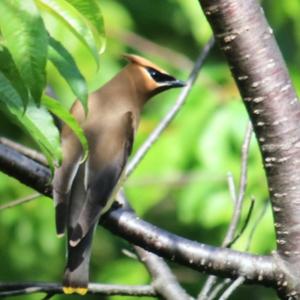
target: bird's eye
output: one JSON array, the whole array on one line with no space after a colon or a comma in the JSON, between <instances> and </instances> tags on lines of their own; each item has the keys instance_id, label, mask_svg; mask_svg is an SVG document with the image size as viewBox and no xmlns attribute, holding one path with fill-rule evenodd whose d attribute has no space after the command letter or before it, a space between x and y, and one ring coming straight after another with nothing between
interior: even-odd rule
<instances>
[{"instance_id":1,"label":"bird's eye","mask_svg":"<svg viewBox=\"0 0 300 300\"><path fill-rule=\"evenodd\" d=\"M152 68L147 68L148 72L150 75L155 81L159 81L159 80L161 73Z\"/></svg>"},{"instance_id":2,"label":"bird's eye","mask_svg":"<svg viewBox=\"0 0 300 300\"><path fill-rule=\"evenodd\" d=\"M162 73L150 67L148 67L146 68L149 74L155 82L162 83L174 80L175 78L167 74Z\"/></svg>"}]
</instances>

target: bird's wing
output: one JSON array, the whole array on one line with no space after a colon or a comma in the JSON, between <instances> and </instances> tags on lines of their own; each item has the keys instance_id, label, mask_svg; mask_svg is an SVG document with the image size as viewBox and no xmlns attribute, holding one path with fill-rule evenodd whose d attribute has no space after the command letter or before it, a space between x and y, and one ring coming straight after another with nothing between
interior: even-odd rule
<instances>
[{"instance_id":1,"label":"bird's wing","mask_svg":"<svg viewBox=\"0 0 300 300\"><path fill-rule=\"evenodd\" d=\"M53 181L53 196L55 205L56 221L56 230L58 235L63 235L65 230L67 219L67 215L69 195L73 181L77 172L80 161L82 154L81 146L78 140L68 127L64 126L62 133L62 141L63 161L61 166L55 170Z\"/></svg>"},{"instance_id":2,"label":"bird's wing","mask_svg":"<svg viewBox=\"0 0 300 300\"><path fill-rule=\"evenodd\" d=\"M106 207L109 199L120 178L128 157L131 152L134 134L133 120L134 116L132 112L126 112L118 123L117 130L114 126L114 135L108 132L102 134L98 142L90 150L90 155L85 167L86 198L83 205L76 223L71 233L69 242L72 247L76 246L98 220L103 211Z\"/></svg>"}]
</instances>

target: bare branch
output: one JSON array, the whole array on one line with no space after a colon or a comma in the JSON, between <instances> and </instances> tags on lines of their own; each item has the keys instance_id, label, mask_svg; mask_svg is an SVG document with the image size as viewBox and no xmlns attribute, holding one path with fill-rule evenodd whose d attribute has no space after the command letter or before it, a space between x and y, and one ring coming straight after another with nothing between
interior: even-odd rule
<instances>
[{"instance_id":1,"label":"bare branch","mask_svg":"<svg viewBox=\"0 0 300 300\"><path fill-rule=\"evenodd\" d=\"M122 249L122 253L126 256L134 260L138 260L139 259L137 255L138 254L133 253L135 252L130 251L127 249Z\"/></svg>"},{"instance_id":2,"label":"bare branch","mask_svg":"<svg viewBox=\"0 0 300 300\"><path fill-rule=\"evenodd\" d=\"M130 175L150 149L152 145L156 142L163 132L168 126L182 107L184 103L185 103L199 72L202 67L205 60L210 51L214 44L214 39L212 38L205 46L201 52L190 74L185 86L182 90L177 100L174 105L167 114L160 122L159 124L153 131L144 143L138 150L127 166L126 170L126 174L127 178Z\"/></svg>"},{"instance_id":3,"label":"bare branch","mask_svg":"<svg viewBox=\"0 0 300 300\"><path fill-rule=\"evenodd\" d=\"M300 113L300 103L286 66L275 39L273 31L267 21L263 11L257 0L246 0L242 1L236 0L198 0L211 26L217 41L227 60L234 78L237 84L253 125L263 159L273 211L277 245L278 263L287 266L284 276L287 280L282 280L278 282L277 290L282 297L300 297L300 287L298 277L291 274L297 274L300 266L300 217L299 195L300 191L300 149L299 145L300 139L300 129L299 125Z\"/></svg>"},{"instance_id":4,"label":"bare branch","mask_svg":"<svg viewBox=\"0 0 300 300\"><path fill-rule=\"evenodd\" d=\"M48 166L48 164L47 160L44 155L37 151L15 142L4 137L0 137L0 143L4 145L8 146L13 149L37 162L46 166Z\"/></svg>"},{"instance_id":5,"label":"bare branch","mask_svg":"<svg viewBox=\"0 0 300 300\"><path fill-rule=\"evenodd\" d=\"M241 229L232 240L228 245L225 246L230 247L231 247L242 235L247 227L249 223L250 219L252 215L253 210L255 202L255 199L253 198L251 198L250 206L249 207L248 212L243 225Z\"/></svg>"},{"instance_id":6,"label":"bare branch","mask_svg":"<svg viewBox=\"0 0 300 300\"><path fill-rule=\"evenodd\" d=\"M4 204L0 206L0 211L6 210L6 209L15 207L16 206L21 205L36 199L42 196L40 193L34 193L34 194L26 196L16 200L11 201L8 203Z\"/></svg>"},{"instance_id":7,"label":"bare branch","mask_svg":"<svg viewBox=\"0 0 300 300\"><path fill-rule=\"evenodd\" d=\"M40 164L26 156L21 154L17 151L9 146L0 144L0 169L7 174L17 179L24 184L30 187L32 187L40 193L45 195L50 196L52 192L51 179L51 173L49 169L44 165Z\"/></svg>"},{"instance_id":8,"label":"bare branch","mask_svg":"<svg viewBox=\"0 0 300 300\"><path fill-rule=\"evenodd\" d=\"M196 270L202 271L224 277L235 278L241 275L245 276L248 282L258 282L264 285L271 285L276 284L276 278L281 274L280 270L271 256L265 256L253 255L225 248L219 248L210 246L183 238L159 228L138 218L132 211L122 207L117 208L113 207L103 218L102 223L107 229L120 236L132 243L173 261L187 266ZM10 174L22 182L26 182L30 186L46 195L51 197L50 172L47 168L18 153L14 150L0 144L0 169L4 172Z\"/></svg>"},{"instance_id":9,"label":"bare branch","mask_svg":"<svg viewBox=\"0 0 300 300\"><path fill-rule=\"evenodd\" d=\"M228 172L227 175L228 188L229 188L231 198L232 198L234 204L234 206L237 201L237 193L235 185L233 176L231 172Z\"/></svg>"},{"instance_id":10,"label":"bare branch","mask_svg":"<svg viewBox=\"0 0 300 300\"><path fill-rule=\"evenodd\" d=\"M232 280L230 279L224 279L221 283L217 284L214 289L213 289L209 295L209 298L208 296L207 300L211 300L215 299L218 294L224 287L232 282Z\"/></svg>"},{"instance_id":11,"label":"bare branch","mask_svg":"<svg viewBox=\"0 0 300 300\"><path fill-rule=\"evenodd\" d=\"M26 283L0 283L0 297L12 296L30 294L36 293L59 294L63 293L61 284L55 283L28 282ZM100 284L94 283L90 283L88 287L88 294L112 295L135 296L143 296L150 297L157 296L157 294L153 287L148 285L138 285L134 286L126 285Z\"/></svg>"},{"instance_id":12,"label":"bare branch","mask_svg":"<svg viewBox=\"0 0 300 300\"><path fill-rule=\"evenodd\" d=\"M258 226L262 220L265 215L266 212L269 204L269 201L265 201L265 202L261 211L259 215L256 220L255 220L253 225L250 231L250 232L247 243L245 249L247 252L250 248L250 246L253 239L254 234Z\"/></svg>"},{"instance_id":13,"label":"bare branch","mask_svg":"<svg viewBox=\"0 0 300 300\"><path fill-rule=\"evenodd\" d=\"M233 200L234 206L232 218L224 239L222 243L222 247L231 247L233 243L237 241L246 228L250 218L253 208L254 202L252 201L243 227L239 233L234 237L240 218L242 210L247 183L247 178L248 160L249 150L252 134L253 132L251 123L249 122L247 126L242 147L241 156L241 168L239 184L239 193L237 196L233 176L229 171L227 175L229 189L231 197ZM203 286L199 295L198 296L198 300L205 300L217 281L217 277L210 275L207 280Z\"/></svg>"},{"instance_id":14,"label":"bare branch","mask_svg":"<svg viewBox=\"0 0 300 300\"><path fill-rule=\"evenodd\" d=\"M192 299L180 285L176 278L167 264L162 258L137 246L134 246L134 249L138 256L141 262L145 264L145 266L148 270L152 277L152 285L155 289L159 295L168 300L187 300ZM127 208L132 209L124 194L122 190L117 194L117 201L122 204Z\"/></svg>"},{"instance_id":15,"label":"bare branch","mask_svg":"<svg viewBox=\"0 0 300 300\"><path fill-rule=\"evenodd\" d=\"M143 249L135 245L135 249L141 260L146 266L150 273L152 277L152 285L155 289L159 295L168 300L190 300L192 299L178 283L178 281L162 258L159 257L154 254Z\"/></svg>"},{"instance_id":16,"label":"bare branch","mask_svg":"<svg viewBox=\"0 0 300 300\"><path fill-rule=\"evenodd\" d=\"M207 300L209 294L215 285L218 279L217 276L211 275L210 275L205 282L199 294L197 299L200 300Z\"/></svg>"},{"instance_id":17,"label":"bare branch","mask_svg":"<svg viewBox=\"0 0 300 300\"><path fill-rule=\"evenodd\" d=\"M234 206L233 215L227 232L224 240L221 246L228 247L232 242L240 219L244 198L244 196L247 184L247 177L248 161L249 149L252 136L252 132L253 132L251 123L249 122L247 126L243 144L242 149L241 169L239 185L239 191L238 195L234 198L236 199Z\"/></svg>"},{"instance_id":18,"label":"bare branch","mask_svg":"<svg viewBox=\"0 0 300 300\"><path fill-rule=\"evenodd\" d=\"M233 292L241 285L245 282L245 278L244 277L240 277L236 279L227 289L221 296L219 299L220 300L224 300L228 299Z\"/></svg>"}]
</instances>

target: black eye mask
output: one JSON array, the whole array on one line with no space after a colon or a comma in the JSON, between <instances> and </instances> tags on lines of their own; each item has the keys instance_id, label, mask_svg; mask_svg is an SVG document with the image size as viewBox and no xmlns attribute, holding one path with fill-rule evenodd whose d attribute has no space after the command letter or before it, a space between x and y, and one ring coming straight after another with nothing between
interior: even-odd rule
<instances>
[{"instance_id":1,"label":"black eye mask","mask_svg":"<svg viewBox=\"0 0 300 300\"><path fill-rule=\"evenodd\" d=\"M153 79L154 80L158 83L161 83L168 82L176 80L174 77L164 73L162 73L150 67L148 67L146 68L148 72Z\"/></svg>"}]
</instances>

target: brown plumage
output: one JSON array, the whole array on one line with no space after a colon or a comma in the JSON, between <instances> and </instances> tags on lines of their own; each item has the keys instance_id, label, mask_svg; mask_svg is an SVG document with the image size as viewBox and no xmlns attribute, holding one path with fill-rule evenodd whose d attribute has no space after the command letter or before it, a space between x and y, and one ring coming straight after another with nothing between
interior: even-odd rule
<instances>
[{"instance_id":1,"label":"brown plumage","mask_svg":"<svg viewBox=\"0 0 300 300\"><path fill-rule=\"evenodd\" d=\"M53 182L56 211L56 226L58 235L63 235L66 227L68 235L68 259L64 277L64 292L69 293L75 292L83 294L87 291L89 262L93 231L101 215L109 209L108 201L120 177L131 151L134 135L137 129L143 105L155 94L173 87L179 87L184 85L181 81L177 80L149 61L139 56L127 54L123 56L130 62L116 76L89 97L88 106L88 113L86 117L80 102L76 101L71 109L72 113L83 128L89 144L89 156L86 162L80 164L83 155L81 145L73 133L67 126L63 127L61 135L62 139L63 161L61 167L56 169Z\"/></svg>"}]
</instances>

